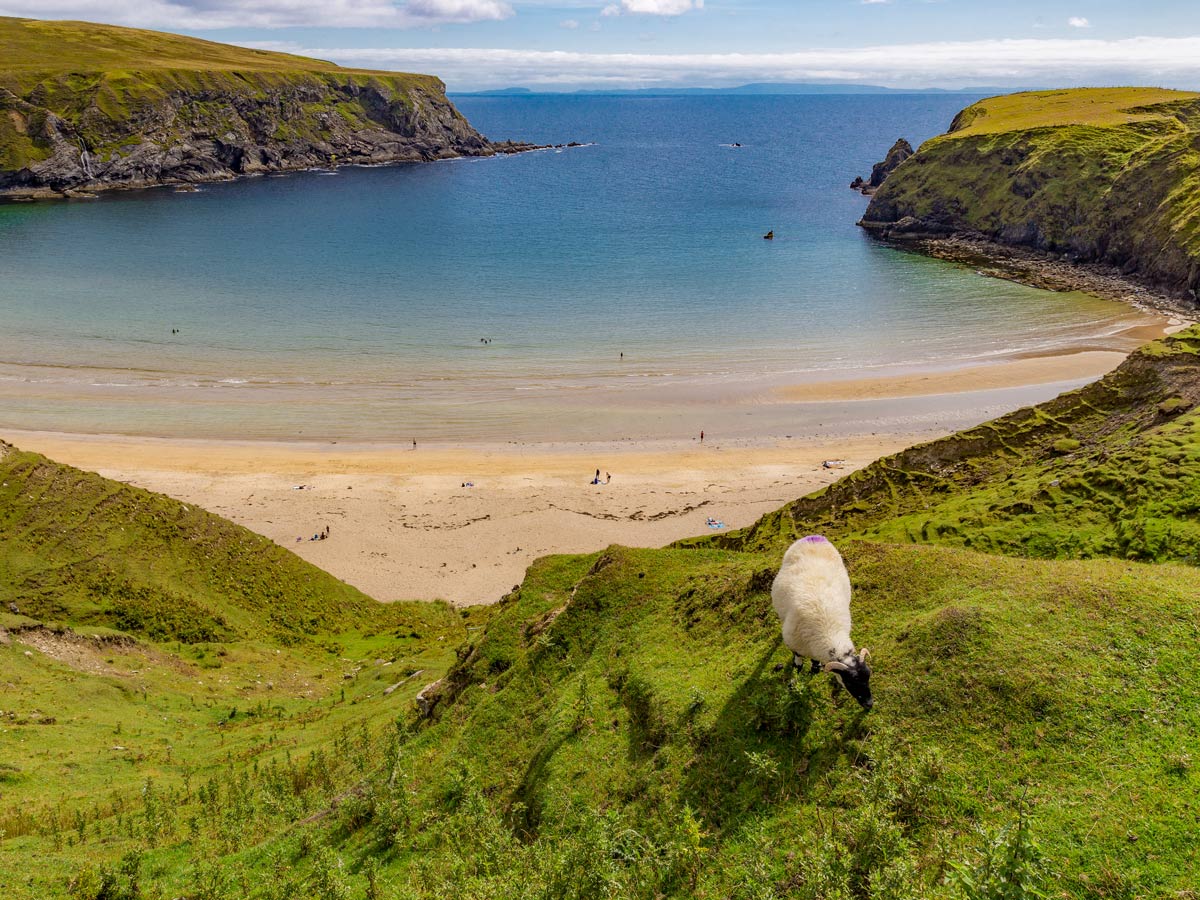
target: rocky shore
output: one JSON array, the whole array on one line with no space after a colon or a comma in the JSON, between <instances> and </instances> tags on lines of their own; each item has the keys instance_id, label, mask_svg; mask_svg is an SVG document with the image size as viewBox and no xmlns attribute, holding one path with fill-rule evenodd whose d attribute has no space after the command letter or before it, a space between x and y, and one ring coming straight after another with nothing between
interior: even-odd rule
<instances>
[{"instance_id":1,"label":"rocky shore","mask_svg":"<svg viewBox=\"0 0 1200 900\"><path fill-rule=\"evenodd\" d=\"M878 188L859 224L876 236L970 262L980 255L997 274L1061 289L1074 286L1107 296L1154 298L1153 305L1195 315L1200 303L1200 203L1195 187L1200 176L1195 149L1199 128L1200 94L1149 88L1106 88L1022 93L987 99L960 112L947 133L925 142L914 155L900 163Z\"/></svg>"},{"instance_id":2,"label":"rocky shore","mask_svg":"<svg viewBox=\"0 0 1200 900\"><path fill-rule=\"evenodd\" d=\"M304 72L288 78L260 74L258 85L221 73L201 73L201 86L154 84L158 95L147 103L124 96L125 114L101 114L98 96L76 95L67 102L77 107L71 113L64 109L60 93L54 110L38 84L21 96L0 87L0 110L36 151L0 167L0 197L11 199L87 198L100 191L220 181L251 175L358 164L375 165L523 152L540 147L526 143L489 141L474 129L446 98L440 80Z\"/></svg>"},{"instance_id":3,"label":"rocky shore","mask_svg":"<svg viewBox=\"0 0 1200 900\"><path fill-rule=\"evenodd\" d=\"M1179 324L1191 324L1197 320L1198 311L1191 299L1163 291L1162 286L1124 273L1117 267L1097 262L1074 260L1042 251L1000 243L979 235L956 234L946 235L918 234L914 236L894 235L878 238L890 246L969 266L981 275L1003 279L1057 292L1080 291L1100 297L1126 303L1139 309L1163 313Z\"/></svg>"},{"instance_id":4,"label":"rocky shore","mask_svg":"<svg viewBox=\"0 0 1200 900\"><path fill-rule=\"evenodd\" d=\"M430 75L346 69L325 61L201 41L183 36L83 23L0 18L0 199L87 198L100 191L221 181L251 175L358 164L376 165L522 152L540 147L521 142L492 142L477 132L446 97L444 82Z\"/></svg>"}]
</instances>

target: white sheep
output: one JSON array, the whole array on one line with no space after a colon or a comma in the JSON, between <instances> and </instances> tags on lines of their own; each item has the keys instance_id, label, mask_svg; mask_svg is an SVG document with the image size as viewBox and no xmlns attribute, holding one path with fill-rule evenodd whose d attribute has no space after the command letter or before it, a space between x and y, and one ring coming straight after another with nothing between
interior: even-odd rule
<instances>
[{"instance_id":1,"label":"white sheep","mask_svg":"<svg viewBox=\"0 0 1200 900\"><path fill-rule=\"evenodd\" d=\"M867 649L856 651L850 637L851 623L850 607L851 585L843 560L837 549L824 536L810 535L794 542L786 551L780 570L773 581L771 593L774 608L782 623L783 642L793 653L793 664L799 666L804 658L812 660L812 671L829 671L837 675L850 694L867 710L874 706L869 684L871 671L866 662Z\"/></svg>"}]
</instances>

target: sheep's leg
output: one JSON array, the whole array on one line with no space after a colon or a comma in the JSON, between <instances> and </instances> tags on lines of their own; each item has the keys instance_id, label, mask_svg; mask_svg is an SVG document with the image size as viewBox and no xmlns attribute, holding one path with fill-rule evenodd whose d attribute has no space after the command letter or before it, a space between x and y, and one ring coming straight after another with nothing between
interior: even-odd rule
<instances>
[{"instance_id":1,"label":"sheep's leg","mask_svg":"<svg viewBox=\"0 0 1200 900\"><path fill-rule=\"evenodd\" d=\"M787 666L793 671L800 670L803 666L802 658L797 654L794 651L789 664L785 664L781 663L775 666L773 670L776 672L780 672Z\"/></svg>"}]
</instances>

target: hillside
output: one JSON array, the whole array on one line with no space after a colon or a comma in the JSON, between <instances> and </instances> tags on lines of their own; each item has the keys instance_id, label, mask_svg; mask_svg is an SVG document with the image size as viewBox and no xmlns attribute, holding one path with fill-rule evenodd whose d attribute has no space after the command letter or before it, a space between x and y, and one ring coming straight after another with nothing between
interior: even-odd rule
<instances>
[{"instance_id":1,"label":"hillside","mask_svg":"<svg viewBox=\"0 0 1200 900\"><path fill-rule=\"evenodd\" d=\"M1195 828L1200 682L1192 659L1200 623L1200 574L1195 563L1199 328L1146 347L1097 385L880 462L733 535L666 548L543 558L503 602L464 620L440 606L375 609L346 594L347 627L321 599L337 589L283 551L260 547L240 529L171 502L10 450L0 502L4 572L28 572L9 595L35 612L82 623L73 636L19 617L1 641L0 878L17 898L233 897L404 898L608 897L801 898L1186 897L1200 878ZM790 672L767 592L787 540L812 527L833 536L845 553L855 590L855 640L873 650L876 709L866 715L823 676ZM195 602L250 630L266 622L266 641L241 633L192 645L153 633L88 635L105 603L78 588L100 561L131 559L126 577L157 586L164 574L149 563L166 555L194 577ZM229 587L258 570L287 588L266 606ZM282 632L264 609L287 610L293 604L316 619L307 638ZM43 605L47 593L67 596L62 613ZM446 672L418 707L417 687Z\"/></svg>"},{"instance_id":2,"label":"hillside","mask_svg":"<svg viewBox=\"0 0 1200 900\"><path fill-rule=\"evenodd\" d=\"M294 643L328 630L361 627L378 615L379 605L372 599L258 535L207 512L146 491L58 464L0 442L0 541L0 609L15 605L22 615L37 621L78 627L102 626L153 640L206 643L255 638Z\"/></svg>"},{"instance_id":3,"label":"hillside","mask_svg":"<svg viewBox=\"0 0 1200 900\"><path fill-rule=\"evenodd\" d=\"M242 175L352 163L386 163L484 155L523 148L519 145L494 145L476 132L446 98L443 82L432 76L344 69L325 61L229 46L182 36L79 22L55 22L0 17L0 197L31 197L226 179Z\"/></svg>"},{"instance_id":4,"label":"hillside","mask_svg":"<svg viewBox=\"0 0 1200 900\"><path fill-rule=\"evenodd\" d=\"M1104 88L1020 93L984 100L960 112L946 134L929 140L877 191L860 224L877 234L894 239L953 234L975 235L1006 244L1034 248L1079 261L1104 263L1176 295L1196 299L1200 275L1200 94L1149 88Z\"/></svg>"},{"instance_id":5,"label":"hillside","mask_svg":"<svg viewBox=\"0 0 1200 900\"><path fill-rule=\"evenodd\" d=\"M0 444L0 884L4 896L70 896L66 878L89 854L107 858L107 842L98 839L104 827L126 829L144 845L161 814L184 826L173 810L230 773L246 778L259 760L272 759L291 780L282 819L322 810L346 785L362 777L362 768L348 748L367 729L387 729L423 684L454 662L454 649L467 635L468 620L440 603L379 604L258 535L201 510Z\"/></svg>"}]
</instances>

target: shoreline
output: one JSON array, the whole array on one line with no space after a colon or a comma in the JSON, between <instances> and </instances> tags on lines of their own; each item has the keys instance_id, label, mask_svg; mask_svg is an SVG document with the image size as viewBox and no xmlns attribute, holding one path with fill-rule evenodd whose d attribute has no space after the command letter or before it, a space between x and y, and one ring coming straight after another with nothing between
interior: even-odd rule
<instances>
[{"instance_id":1,"label":"shoreline","mask_svg":"<svg viewBox=\"0 0 1200 900\"><path fill-rule=\"evenodd\" d=\"M469 159L487 159L561 148L588 146L577 142L560 145L549 144L543 145L506 140L487 143L486 152L472 153L457 152L432 157L420 156L399 156L387 160L364 159L335 160L323 165L289 165L285 163L258 171L225 171L209 175L202 174L189 178L169 178L152 181L83 182L66 188L56 189L44 184L25 186L0 187L0 204L20 204L88 200L98 200L103 196L171 188L176 193L197 192L201 186L226 184L264 177L277 177L310 173L332 173L343 168L378 168Z\"/></svg>"},{"instance_id":2,"label":"shoreline","mask_svg":"<svg viewBox=\"0 0 1200 900\"><path fill-rule=\"evenodd\" d=\"M709 431L703 444L695 437L646 440L420 443L416 449L407 443L178 438L76 434L0 428L0 436L22 449L201 507L255 531L381 601L445 599L457 605L495 602L521 580L529 563L547 554L593 552L611 544L659 548L679 539L739 528L880 458L1097 378L1126 358L1120 351L1080 350L949 370L824 382L817 397L813 385L786 386L737 410L774 406L785 410L880 409L880 400L902 411L888 421L850 416L850 431L738 434ZM612 481L591 485L597 468ZM307 540L329 525L329 540ZM725 528L710 528L709 518L722 522Z\"/></svg>"},{"instance_id":3,"label":"shoreline","mask_svg":"<svg viewBox=\"0 0 1200 900\"><path fill-rule=\"evenodd\" d=\"M592 553L610 544L659 548L679 539L747 526L772 511L877 459L1092 381L1114 368L1136 347L1187 323L1178 309L1163 310L1149 291L1118 279L1084 279L1076 267L1047 263L1059 290L1084 290L1137 308L1143 318L1108 336L995 359L964 359L957 365L908 366L863 377L863 371L805 383L782 379L715 398L709 392L660 396L647 436L595 439L556 429L554 440L407 441L166 437L68 433L0 426L0 436L25 450L196 505L255 531L381 601L444 599L457 605L495 602L521 580L529 563L550 553ZM959 257L981 274L1020 280L1034 277L1006 257L989 265ZM956 240L935 246L929 255L979 253L982 246ZM701 443L687 422L704 421L708 439ZM329 540L307 539L328 526ZM598 468L605 483L590 483ZM610 434L638 434L633 426Z\"/></svg>"},{"instance_id":4,"label":"shoreline","mask_svg":"<svg viewBox=\"0 0 1200 900\"><path fill-rule=\"evenodd\" d=\"M853 402L874 399L891 399L941 396L1001 389L1073 382L1080 379L1096 379L1108 373L1126 358L1128 354L1114 350L1095 350L1083 348L1024 356L987 363L924 371L892 376L864 377L777 388L776 394L784 401L809 403L839 401Z\"/></svg>"},{"instance_id":5,"label":"shoreline","mask_svg":"<svg viewBox=\"0 0 1200 900\"><path fill-rule=\"evenodd\" d=\"M859 222L869 233L887 246L957 263L974 269L979 275L1007 280L1055 292L1079 291L1098 297L1124 303L1140 311L1156 313L1191 324L1200 319L1200 306L1184 297L1167 291L1160 285L1123 274L1117 267L1101 262L1072 260L1030 247L1003 243L977 234L880 234L881 224Z\"/></svg>"}]
</instances>

